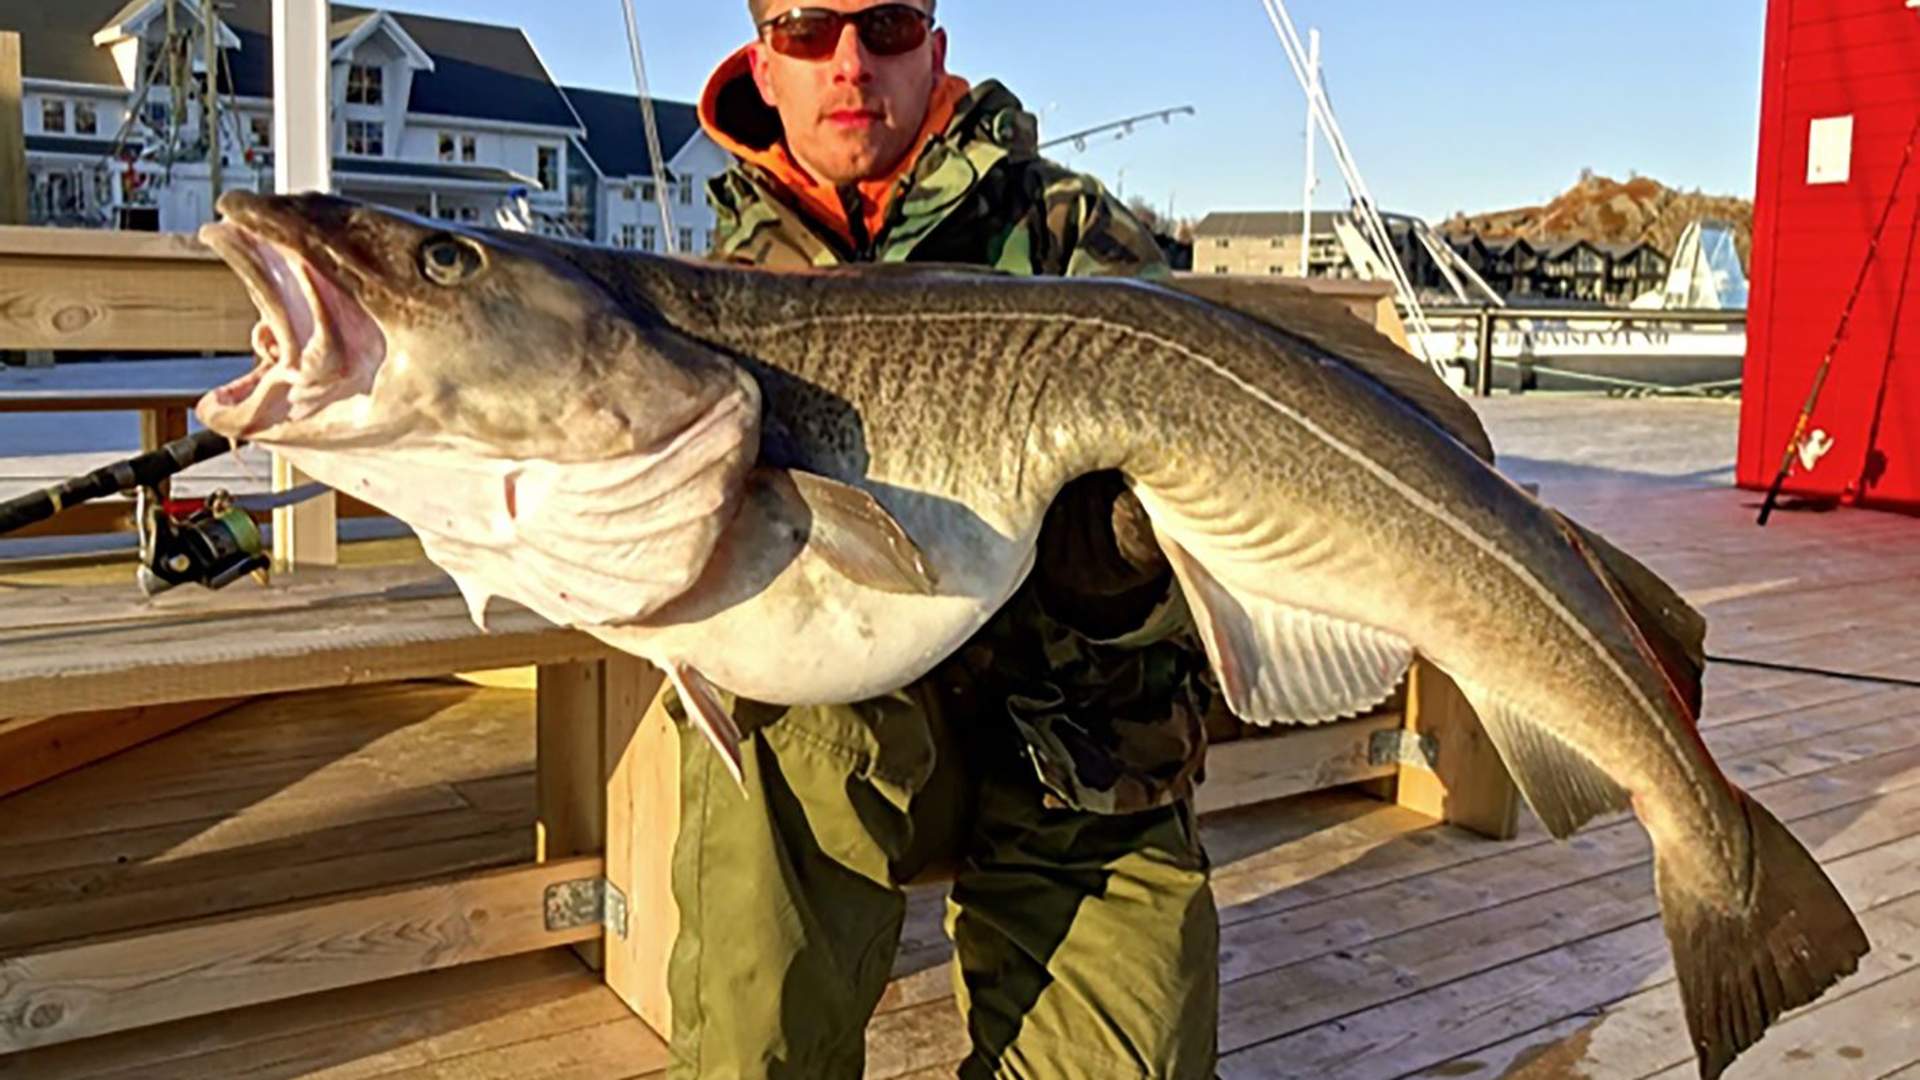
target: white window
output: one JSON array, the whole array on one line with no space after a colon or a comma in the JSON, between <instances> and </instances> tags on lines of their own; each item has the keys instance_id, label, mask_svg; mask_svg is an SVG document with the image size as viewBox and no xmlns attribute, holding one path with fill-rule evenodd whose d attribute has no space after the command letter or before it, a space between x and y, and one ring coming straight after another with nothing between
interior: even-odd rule
<instances>
[{"instance_id":1,"label":"white window","mask_svg":"<svg viewBox=\"0 0 1920 1080\"><path fill-rule=\"evenodd\" d=\"M636 193L635 185L630 184L621 185L621 194L624 201L630 202L634 201Z\"/></svg>"},{"instance_id":2,"label":"white window","mask_svg":"<svg viewBox=\"0 0 1920 1080\"><path fill-rule=\"evenodd\" d=\"M630 249L636 247L638 230L636 225L630 223L621 225L618 245Z\"/></svg>"},{"instance_id":3,"label":"white window","mask_svg":"<svg viewBox=\"0 0 1920 1080\"><path fill-rule=\"evenodd\" d=\"M691 205L693 201L693 184L691 178L683 178L679 181L678 200L683 205Z\"/></svg>"},{"instance_id":4,"label":"white window","mask_svg":"<svg viewBox=\"0 0 1920 1080\"><path fill-rule=\"evenodd\" d=\"M682 227L677 230L679 250L683 252L693 252L693 230L688 227Z\"/></svg>"},{"instance_id":5,"label":"white window","mask_svg":"<svg viewBox=\"0 0 1920 1080\"><path fill-rule=\"evenodd\" d=\"M647 252L653 252L657 250L657 227L652 225L643 225L640 229L640 249Z\"/></svg>"},{"instance_id":6,"label":"white window","mask_svg":"<svg viewBox=\"0 0 1920 1080\"><path fill-rule=\"evenodd\" d=\"M379 121L347 120L346 125L345 153L371 157L384 157L384 124Z\"/></svg>"},{"instance_id":7,"label":"white window","mask_svg":"<svg viewBox=\"0 0 1920 1080\"><path fill-rule=\"evenodd\" d=\"M349 104L377 106L383 104L383 69L377 66L354 64L349 67L345 101Z\"/></svg>"},{"instance_id":8,"label":"white window","mask_svg":"<svg viewBox=\"0 0 1920 1080\"><path fill-rule=\"evenodd\" d=\"M98 117L95 103L87 101L75 101L73 105L73 130L76 135L98 135Z\"/></svg>"},{"instance_id":9,"label":"white window","mask_svg":"<svg viewBox=\"0 0 1920 1080\"><path fill-rule=\"evenodd\" d=\"M475 135L450 132L440 132L438 139L438 156L440 161L450 163L474 163L477 157L476 140Z\"/></svg>"},{"instance_id":10,"label":"white window","mask_svg":"<svg viewBox=\"0 0 1920 1080\"><path fill-rule=\"evenodd\" d=\"M1810 124L1807 181L1808 185L1829 184L1843 184L1849 181L1853 137L1854 117L1850 115L1827 117L1813 119Z\"/></svg>"},{"instance_id":11,"label":"white window","mask_svg":"<svg viewBox=\"0 0 1920 1080\"><path fill-rule=\"evenodd\" d=\"M252 144L257 147L268 147L271 142L272 117L256 116L249 117L249 130Z\"/></svg>"},{"instance_id":12,"label":"white window","mask_svg":"<svg viewBox=\"0 0 1920 1080\"><path fill-rule=\"evenodd\" d=\"M542 188L549 191L557 191L560 185L559 166L560 148L552 145L541 145L537 150L536 179Z\"/></svg>"},{"instance_id":13,"label":"white window","mask_svg":"<svg viewBox=\"0 0 1920 1080\"><path fill-rule=\"evenodd\" d=\"M42 101L41 131L48 133L65 133L67 129L67 118L66 103L63 99L47 98Z\"/></svg>"},{"instance_id":14,"label":"white window","mask_svg":"<svg viewBox=\"0 0 1920 1080\"><path fill-rule=\"evenodd\" d=\"M641 184L641 198L645 201L651 203L657 198L657 192L655 183L649 179Z\"/></svg>"}]
</instances>

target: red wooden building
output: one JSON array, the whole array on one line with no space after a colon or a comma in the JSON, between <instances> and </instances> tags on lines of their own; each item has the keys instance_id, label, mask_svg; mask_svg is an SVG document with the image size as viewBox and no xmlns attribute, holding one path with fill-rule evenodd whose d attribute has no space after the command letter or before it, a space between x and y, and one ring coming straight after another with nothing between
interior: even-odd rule
<instances>
[{"instance_id":1,"label":"red wooden building","mask_svg":"<svg viewBox=\"0 0 1920 1080\"><path fill-rule=\"evenodd\" d=\"M1920 146L1895 192L1895 180L1920 115L1920 0L1770 0L1767 21L1747 352L1738 469L1739 484L1760 489L1770 485L1820 362L1832 340L1883 213L1893 209L1811 424L1832 446L1808 471L1797 466L1786 491L1911 510L1920 509L1920 254L1915 250L1920 224Z\"/></svg>"}]
</instances>

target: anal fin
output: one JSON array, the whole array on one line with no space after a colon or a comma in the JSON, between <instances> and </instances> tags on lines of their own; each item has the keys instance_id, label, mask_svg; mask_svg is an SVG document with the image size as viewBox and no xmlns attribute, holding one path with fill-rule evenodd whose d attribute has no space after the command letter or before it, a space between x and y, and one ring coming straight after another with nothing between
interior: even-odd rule
<instances>
[{"instance_id":1,"label":"anal fin","mask_svg":"<svg viewBox=\"0 0 1920 1080\"><path fill-rule=\"evenodd\" d=\"M1164 532L1158 538L1178 578L1231 711L1241 720L1256 723L1319 723L1362 714L1391 696L1412 662L1413 650L1407 642L1383 631L1316 612L1228 590L1193 555Z\"/></svg>"},{"instance_id":2,"label":"anal fin","mask_svg":"<svg viewBox=\"0 0 1920 1080\"><path fill-rule=\"evenodd\" d=\"M1627 809L1631 803L1628 792L1603 772L1591 760L1490 691L1463 683L1459 684L1524 798L1554 838L1565 839L1594 817Z\"/></svg>"}]
</instances>

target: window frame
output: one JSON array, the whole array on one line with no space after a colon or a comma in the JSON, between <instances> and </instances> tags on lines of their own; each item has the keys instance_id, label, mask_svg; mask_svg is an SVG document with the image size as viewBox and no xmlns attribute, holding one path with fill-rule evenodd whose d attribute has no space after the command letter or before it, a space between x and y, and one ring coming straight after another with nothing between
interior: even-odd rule
<instances>
[{"instance_id":1,"label":"window frame","mask_svg":"<svg viewBox=\"0 0 1920 1080\"><path fill-rule=\"evenodd\" d=\"M384 107L384 65L349 63L345 91L345 104L373 107Z\"/></svg>"}]
</instances>

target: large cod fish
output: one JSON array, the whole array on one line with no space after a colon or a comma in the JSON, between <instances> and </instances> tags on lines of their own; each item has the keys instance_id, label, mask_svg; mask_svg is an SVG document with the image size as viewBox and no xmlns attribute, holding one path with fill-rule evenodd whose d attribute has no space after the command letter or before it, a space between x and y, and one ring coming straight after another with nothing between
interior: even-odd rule
<instances>
[{"instance_id":1,"label":"large cod fish","mask_svg":"<svg viewBox=\"0 0 1920 1080\"><path fill-rule=\"evenodd\" d=\"M1463 402L1352 319L1281 307L1262 318L1153 285L894 270L775 274L451 227L322 196L271 198L230 192L202 236L242 277L260 310L254 372L207 395L197 412L209 429L271 448L314 477L403 519L463 591L478 621L494 595L589 632L666 670L704 731L732 759L738 738L716 689L783 704L847 702L891 691L927 672L981 626L1029 573L1044 512L1065 483L1095 470L1121 470L1151 516L1231 710L1256 723L1316 723L1361 712L1387 698L1418 653L1459 683L1534 811L1557 838L1600 814L1632 807L1652 839L1659 900L1702 1075L1717 1075L1776 1018L1852 972L1869 946L1854 916L1802 844L1718 770L1696 733L1702 622L1647 569L1549 510L1493 470L1485 434Z\"/></svg>"}]
</instances>

